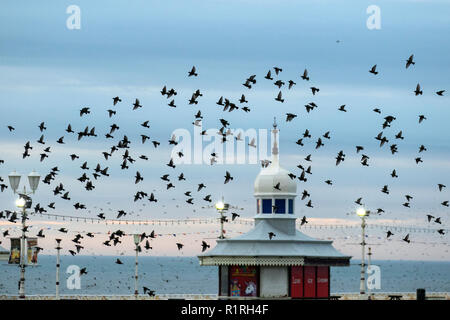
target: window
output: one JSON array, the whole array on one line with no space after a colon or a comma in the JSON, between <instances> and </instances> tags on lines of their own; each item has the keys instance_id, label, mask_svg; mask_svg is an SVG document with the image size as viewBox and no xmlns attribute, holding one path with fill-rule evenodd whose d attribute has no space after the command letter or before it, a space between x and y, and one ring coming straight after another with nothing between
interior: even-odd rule
<instances>
[{"instance_id":1,"label":"window","mask_svg":"<svg viewBox=\"0 0 450 320\"><path fill-rule=\"evenodd\" d=\"M286 213L286 200L284 199L275 199L275 201L276 211L274 211L275 213L282 214Z\"/></svg>"},{"instance_id":2,"label":"window","mask_svg":"<svg viewBox=\"0 0 450 320\"><path fill-rule=\"evenodd\" d=\"M262 202L262 213L268 214L272 213L272 200L270 199L263 199Z\"/></svg>"},{"instance_id":3,"label":"window","mask_svg":"<svg viewBox=\"0 0 450 320\"><path fill-rule=\"evenodd\" d=\"M293 199L289 199L288 202L289 209L288 213L290 214L293 214L294 212L294 201Z\"/></svg>"}]
</instances>

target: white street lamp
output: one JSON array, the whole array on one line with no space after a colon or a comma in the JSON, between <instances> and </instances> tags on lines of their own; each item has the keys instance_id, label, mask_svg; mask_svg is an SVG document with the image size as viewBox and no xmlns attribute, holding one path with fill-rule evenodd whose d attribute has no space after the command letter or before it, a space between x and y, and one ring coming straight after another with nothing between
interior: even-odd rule
<instances>
[{"instance_id":1,"label":"white street lamp","mask_svg":"<svg viewBox=\"0 0 450 320\"><path fill-rule=\"evenodd\" d=\"M356 212L358 216L363 217L367 215L367 211L362 207L358 208Z\"/></svg>"},{"instance_id":2,"label":"white street lamp","mask_svg":"<svg viewBox=\"0 0 450 320\"><path fill-rule=\"evenodd\" d=\"M14 171L10 173L8 177L9 177L10 184L11 188L15 194L17 190L21 179L21 175L19 174L15 171Z\"/></svg>"},{"instance_id":3,"label":"white street lamp","mask_svg":"<svg viewBox=\"0 0 450 320\"><path fill-rule=\"evenodd\" d=\"M215 205L216 209L219 210L219 211L224 209L225 205L223 201L223 197L222 200L217 202Z\"/></svg>"},{"instance_id":4,"label":"white street lamp","mask_svg":"<svg viewBox=\"0 0 450 320\"><path fill-rule=\"evenodd\" d=\"M224 239L224 222L225 218L223 214L223 213L227 211L229 207L229 204L225 203L223 197L222 198L222 199L215 204L216 209L220 214L221 215L220 219L221 229L219 239Z\"/></svg>"},{"instance_id":5,"label":"white street lamp","mask_svg":"<svg viewBox=\"0 0 450 320\"><path fill-rule=\"evenodd\" d=\"M17 199L15 203L18 208L23 208L26 204L26 200L23 198L21 197Z\"/></svg>"},{"instance_id":6,"label":"white street lamp","mask_svg":"<svg viewBox=\"0 0 450 320\"><path fill-rule=\"evenodd\" d=\"M33 193L37 190L40 179L40 175L36 172L33 170L28 176L30 187Z\"/></svg>"},{"instance_id":7,"label":"white street lamp","mask_svg":"<svg viewBox=\"0 0 450 320\"><path fill-rule=\"evenodd\" d=\"M29 183L32 191L31 193L26 191L26 186L24 186L23 192L19 193L20 197L16 201L16 206L20 209L22 209L22 234L21 239L20 262L20 270L19 291L19 295L21 299L25 299L25 264L26 258L25 254L26 228L26 224L25 224L27 217L26 209L31 207L31 199L29 195L37 190L40 178L40 176L37 172L33 171L28 176ZM15 194L17 192L21 178L21 175L15 171L14 171L9 174L9 180L11 188Z\"/></svg>"}]
</instances>

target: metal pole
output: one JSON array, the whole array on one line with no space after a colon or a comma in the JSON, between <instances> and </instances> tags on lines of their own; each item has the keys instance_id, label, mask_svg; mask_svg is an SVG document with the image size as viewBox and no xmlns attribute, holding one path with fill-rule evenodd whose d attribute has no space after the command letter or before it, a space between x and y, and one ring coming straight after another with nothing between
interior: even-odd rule
<instances>
[{"instance_id":1,"label":"metal pole","mask_svg":"<svg viewBox=\"0 0 450 320\"><path fill-rule=\"evenodd\" d=\"M362 225L361 223L362 231L362 240L361 244L362 248L362 254L361 269L360 288L360 293L362 296L365 295L365 226L366 228L365 220L365 216L364 216L360 219L362 219Z\"/></svg>"},{"instance_id":2,"label":"metal pole","mask_svg":"<svg viewBox=\"0 0 450 320\"><path fill-rule=\"evenodd\" d=\"M136 300L138 296L138 244L136 244L136 251L135 268L135 291L134 293Z\"/></svg>"},{"instance_id":3,"label":"metal pole","mask_svg":"<svg viewBox=\"0 0 450 320\"><path fill-rule=\"evenodd\" d=\"M20 271L19 291L19 295L21 299L25 299L25 238L26 240L25 234L25 230L26 212L25 205L22 210L22 229L21 246L20 263L20 267L21 273ZM24 190L25 192L25 187Z\"/></svg>"},{"instance_id":4,"label":"metal pole","mask_svg":"<svg viewBox=\"0 0 450 320\"><path fill-rule=\"evenodd\" d=\"M56 250L57 248L57 254L56 273L56 299L58 300L60 299L59 290L59 284L60 274L59 276L60 270L60 249L61 249L60 245L61 239L56 239L57 245Z\"/></svg>"},{"instance_id":5,"label":"metal pole","mask_svg":"<svg viewBox=\"0 0 450 320\"><path fill-rule=\"evenodd\" d=\"M221 219L221 224L220 237L218 238L223 239L224 237L224 221L223 210L220 210L220 214L221 216L220 221Z\"/></svg>"},{"instance_id":6,"label":"metal pole","mask_svg":"<svg viewBox=\"0 0 450 320\"><path fill-rule=\"evenodd\" d=\"M368 269L370 268L371 264L371 247L368 247ZM368 298L370 301L371 297L371 286L368 286Z\"/></svg>"}]
</instances>

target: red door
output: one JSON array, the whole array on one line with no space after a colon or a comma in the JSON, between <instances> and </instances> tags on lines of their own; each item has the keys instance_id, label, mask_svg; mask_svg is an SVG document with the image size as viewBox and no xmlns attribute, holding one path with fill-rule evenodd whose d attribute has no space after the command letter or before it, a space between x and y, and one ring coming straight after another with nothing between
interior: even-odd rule
<instances>
[{"instance_id":1,"label":"red door","mask_svg":"<svg viewBox=\"0 0 450 320\"><path fill-rule=\"evenodd\" d=\"M305 266L304 269L304 297L307 298L315 298L316 296L316 268L313 266Z\"/></svg>"},{"instance_id":2,"label":"red door","mask_svg":"<svg viewBox=\"0 0 450 320\"><path fill-rule=\"evenodd\" d=\"M294 298L302 298L303 296L303 267L301 266L292 266L291 269L291 283L290 281L291 287L291 297Z\"/></svg>"},{"instance_id":3,"label":"red door","mask_svg":"<svg viewBox=\"0 0 450 320\"><path fill-rule=\"evenodd\" d=\"M328 298L329 294L329 267L327 266L318 266L317 269L317 297L320 298Z\"/></svg>"}]
</instances>

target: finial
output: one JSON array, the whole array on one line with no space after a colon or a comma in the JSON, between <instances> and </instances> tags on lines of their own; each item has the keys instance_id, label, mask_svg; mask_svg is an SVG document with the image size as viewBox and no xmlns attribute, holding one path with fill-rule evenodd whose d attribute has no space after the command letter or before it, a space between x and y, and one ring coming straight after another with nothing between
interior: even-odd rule
<instances>
[{"instance_id":1,"label":"finial","mask_svg":"<svg viewBox=\"0 0 450 320\"><path fill-rule=\"evenodd\" d=\"M278 131L277 127L276 118L277 117L274 117L274 121L273 126L274 129L272 130L273 136L273 141L272 154L274 157L274 159L277 158L278 154L277 135Z\"/></svg>"}]
</instances>

